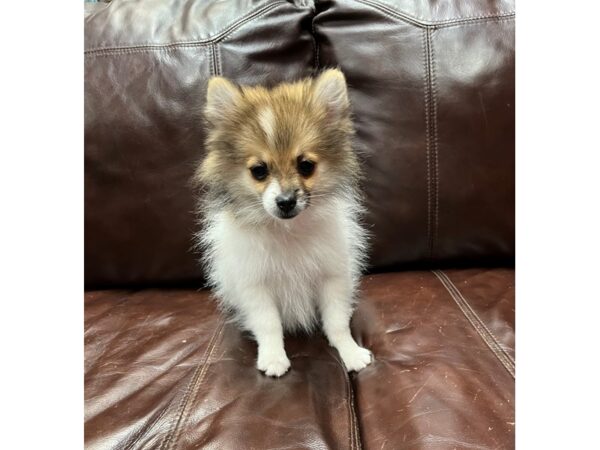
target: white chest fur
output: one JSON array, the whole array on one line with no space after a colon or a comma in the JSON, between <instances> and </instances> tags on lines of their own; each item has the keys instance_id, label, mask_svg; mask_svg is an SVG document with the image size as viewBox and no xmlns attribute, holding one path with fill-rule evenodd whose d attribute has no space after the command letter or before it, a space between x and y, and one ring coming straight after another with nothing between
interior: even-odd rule
<instances>
[{"instance_id":1,"label":"white chest fur","mask_svg":"<svg viewBox=\"0 0 600 450\"><path fill-rule=\"evenodd\" d=\"M270 292L278 307L284 329L289 331L297 329L311 329L317 322L318 314L315 300L321 285L328 277L346 276L351 283L358 278L360 256L364 241L362 231L354 219L355 213L350 202L336 201L330 204L308 209L296 218L288 221L279 221L260 227L239 224L232 215L226 212L217 213L211 219L202 239L208 251L209 279L224 306L235 312L253 287L259 286Z\"/></svg>"}]
</instances>

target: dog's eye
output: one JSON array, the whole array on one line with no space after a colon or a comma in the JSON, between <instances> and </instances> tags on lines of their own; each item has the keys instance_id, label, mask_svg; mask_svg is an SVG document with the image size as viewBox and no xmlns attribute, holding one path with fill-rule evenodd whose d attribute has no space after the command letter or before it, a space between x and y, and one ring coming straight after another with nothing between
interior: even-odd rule
<instances>
[{"instance_id":1,"label":"dog's eye","mask_svg":"<svg viewBox=\"0 0 600 450\"><path fill-rule=\"evenodd\" d=\"M252 175L256 180L261 181L265 179L268 175L268 170L266 165L264 164L260 164L252 167L250 169Z\"/></svg>"},{"instance_id":2,"label":"dog's eye","mask_svg":"<svg viewBox=\"0 0 600 450\"><path fill-rule=\"evenodd\" d=\"M313 174L316 165L313 161L307 160L299 160L298 163L298 171L302 176L307 177L308 177Z\"/></svg>"}]
</instances>

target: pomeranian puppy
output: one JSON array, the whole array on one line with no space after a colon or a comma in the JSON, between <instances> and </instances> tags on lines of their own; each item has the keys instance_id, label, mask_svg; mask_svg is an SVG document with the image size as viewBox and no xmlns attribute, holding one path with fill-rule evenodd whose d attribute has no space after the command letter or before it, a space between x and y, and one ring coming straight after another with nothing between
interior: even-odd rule
<instances>
[{"instance_id":1,"label":"pomeranian puppy","mask_svg":"<svg viewBox=\"0 0 600 450\"><path fill-rule=\"evenodd\" d=\"M291 367L284 348L284 332L311 331L320 324L330 344L336 348L348 371L359 371L372 361L371 351L359 346L352 337L349 326L355 300L355 292L365 255L365 233L359 224L361 206L358 185L360 166L351 145L353 130L346 84L342 71L330 69L316 77L290 84L281 84L272 89L236 85L221 76L209 80L205 113L208 127L206 145L207 152L195 176L205 190L200 206L203 227L198 237L204 256L205 273L222 307L229 311L242 328L251 332L258 344L257 368L269 376L280 377Z\"/></svg>"}]
</instances>

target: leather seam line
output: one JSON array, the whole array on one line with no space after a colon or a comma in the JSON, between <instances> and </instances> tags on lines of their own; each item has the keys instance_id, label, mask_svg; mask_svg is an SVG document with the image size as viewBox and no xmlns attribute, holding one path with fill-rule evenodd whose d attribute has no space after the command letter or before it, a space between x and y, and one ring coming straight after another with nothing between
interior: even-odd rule
<instances>
[{"instance_id":1,"label":"leather seam line","mask_svg":"<svg viewBox=\"0 0 600 450\"><path fill-rule=\"evenodd\" d=\"M209 69L210 75L211 77L215 76L216 72L215 48L215 44L210 44L208 48L209 50L209 56L210 64Z\"/></svg>"},{"instance_id":2,"label":"leather seam line","mask_svg":"<svg viewBox=\"0 0 600 450\"><path fill-rule=\"evenodd\" d=\"M172 425L160 445L160 450L173 448L177 443L181 429L187 420L187 410L191 399L195 397L207 371L208 366L218 340L224 328L224 321L222 318L218 324L209 341L201 362L196 368L186 388L179 404L178 411Z\"/></svg>"},{"instance_id":3,"label":"leather seam line","mask_svg":"<svg viewBox=\"0 0 600 450\"><path fill-rule=\"evenodd\" d=\"M477 315L463 295L442 270L433 270L432 272L438 279L446 289L463 314L474 328L499 361L511 375L515 379L515 362L501 346L498 341L478 315Z\"/></svg>"},{"instance_id":4,"label":"leather seam line","mask_svg":"<svg viewBox=\"0 0 600 450\"><path fill-rule=\"evenodd\" d=\"M440 273L445 279L449 285L463 301L465 305L470 311L476 319L480 322L482 326L489 334L498 345L498 346L503 353L505 353L505 357L514 365L515 363L514 359L503 349L499 343L499 341L487 326L483 320L479 316L476 311L472 308L469 302L458 288L452 281L445 272L439 270Z\"/></svg>"},{"instance_id":5,"label":"leather seam line","mask_svg":"<svg viewBox=\"0 0 600 450\"><path fill-rule=\"evenodd\" d=\"M512 375L514 378L514 368L515 364L512 359L501 346L493 334L472 308L466 299L445 273L441 271L433 271L449 292L464 314L497 357Z\"/></svg>"},{"instance_id":6,"label":"leather seam line","mask_svg":"<svg viewBox=\"0 0 600 450\"><path fill-rule=\"evenodd\" d=\"M515 11L500 12L486 15L462 17L458 17L435 21L429 21L423 18L415 17L400 11L394 7L380 0L376 1L370 0L354 0L357 2L378 10L388 17L402 21L421 28L443 28L448 26L452 26L477 22L482 22L493 21L500 19L513 18L515 15Z\"/></svg>"},{"instance_id":7,"label":"leather seam line","mask_svg":"<svg viewBox=\"0 0 600 450\"><path fill-rule=\"evenodd\" d=\"M216 57L216 66L215 68L217 77L222 75L222 68L221 49L220 51L219 43L214 43L213 46L214 46L214 50Z\"/></svg>"},{"instance_id":8,"label":"leather seam line","mask_svg":"<svg viewBox=\"0 0 600 450\"><path fill-rule=\"evenodd\" d=\"M435 52L432 39L434 29L428 29L429 46L428 44L430 64L429 65L430 75L429 75L431 99L430 105L431 109L432 137L433 136L432 148L433 154L433 196L434 202L433 206L432 231L430 246L430 259L434 259L437 242L439 214L439 180L438 157L438 137L437 114L437 79L435 59Z\"/></svg>"},{"instance_id":9,"label":"leather seam line","mask_svg":"<svg viewBox=\"0 0 600 450\"><path fill-rule=\"evenodd\" d=\"M424 87L425 131L425 145L426 167L426 180L427 202L427 213L426 234L428 251L431 233L431 186L430 179L431 175L430 152L430 106L429 108L430 98L429 89L430 83L429 79L428 50L428 30L423 29L422 34L422 38L424 73Z\"/></svg>"},{"instance_id":10,"label":"leather seam line","mask_svg":"<svg viewBox=\"0 0 600 450\"><path fill-rule=\"evenodd\" d=\"M179 48L198 47L216 43L226 39L242 27L253 20L282 5L288 5L286 1L279 0L272 2L267 2L259 7L249 12L209 38L193 41L180 41L163 44L155 44L135 45L89 49L84 51L84 56L102 56L143 52L150 51L166 51Z\"/></svg>"},{"instance_id":11,"label":"leather seam line","mask_svg":"<svg viewBox=\"0 0 600 450\"><path fill-rule=\"evenodd\" d=\"M353 388L347 371L344 365L338 356L336 349L328 348L328 352L338 364L338 365L342 370L344 379L346 386L346 402L348 406L349 436L349 443L350 449L362 449L360 441L360 434L357 423L357 417L355 409L354 401Z\"/></svg>"},{"instance_id":12,"label":"leather seam line","mask_svg":"<svg viewBox=\"0 0 600 450\"><path fill-rule=\"evenodd\" d=\"M349 398L350 405L352 422L352 426L354 437L354 441L355 443L354 448L360 450L362 449L362 445L360 437L360 433L359 429L355 403L354 393L354 389L349 377L346 371L346 374L349 386L349 392L350 400Z\"/></svg>"},{"instance_id":13,"label":"leather seam line","mask_svg":"<svg viewBox=\"0 0 600 450\"><path fill-rule=\"evenodd\" d=\"M311 33L313 41L314 47L314 55L313 66L316 73L319 70L320 64L320 51L318 42L317 37L315 25L315 17L317 16L313 16L311 23L312 26Z\"/></svg>"},{"instance_id":14,"label":"leather seam line","mask_svg":"<svg viewBox=\"0 0 600 450\"><path fill-rule=\"evenodd\" d=\"M431 29L423 29L423 47L425 71L424 81L425 111L425 122L426 134L425 138L427 174L427 253L430 260L434 258L438 227L439 193L438 147L437 124L437 89L435 69L434 51L431 37L433 32Z\"/></svg>"},{"instance_id":15,"label":"leather seam line","mask_svg":"<svg viewBox=\"0 0 600 450\"><path fill-rule=\"evenodd\" d=\"M186 401L180 417L181 419L178 424L181 426L175 428L175 433L172 442L171 448L176 448L183 428L188 420L190 408L193 402L196 398L200 387L204 379L209 367L209 363L216 348L220 337L224 328L224 322L222 319L218 326L219 329L215 339L210 345L210 350L206 358L201 371Z\"/></svg>"},{"instance_id":16,"label":"leather seam line","mask_svg":"<svg viewBox=\"0 0 600 450\"><path fill-rule=\"evenodd\" d=\"M125 446L123 450L130 450L134 448L134 445L138 443L142 437L146 436L151 428L162 418L166 415L172 405L169 403L161 413L153 420L147 425L139 430L133 437L133 441Z\"/></svg>"},{"instance_id":17,"label":"leather seam line","mask_svg":"<svg viewBox=\"0 0 600 450\"><path fill-rule=\"evenodd\" d=\"M447 281L448 283L462 300L474 317L481 325L489 335L498 347L499 351L503 353L505 357L514 368L515 362L513 358L503 349L498 340L494 334L488 327L485 323L479 316L462 293L458 288L446 274L442 271L440 271L442 275Z\"/></svg>"},{"instance_id":18,"label":"leather seam line","mask_svg":"<svg viewBox=\"0 0 600 450\"><path fill-rule=\"evenodd\" d=\"M221 65L220 51L217 43L211 43L209 47L210 48L211 70L211 76L220 76L222 72Z\"/></svg>"},{"instance_id":19,"label":"leather seam line","mask_svg":"<svg viewBox=\"0 0 600 450\"><path fill-rule=\"evenodd\" d=\"M442 26L432 26L431 29L445 29L462 26L470 26L482 24L487 23L498 23L512 21L516 18L513 14L512 16L500 17L493 20L488 20L482 21L484 20L470 22L466 23L453 23Z\"/></svg>"}]
</instances>

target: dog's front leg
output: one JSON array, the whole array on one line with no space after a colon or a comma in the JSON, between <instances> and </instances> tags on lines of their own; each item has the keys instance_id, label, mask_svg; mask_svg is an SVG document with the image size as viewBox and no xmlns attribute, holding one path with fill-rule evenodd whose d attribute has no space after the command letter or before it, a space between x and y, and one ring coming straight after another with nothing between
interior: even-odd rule
<instances>
[{"instance_id":1,"label":"dog's front leg","mask_svg":"<svg viewBox=\"0 0 600 450\"><path fill-rule=\"evenodd\" d=\"M372 362L372 355L369 350L359 346L352 337L350 330L350 321L352 314L352 285L349 277L334 277L326 279L321 288L319 303L324 332L328 339L330 344L337 349L344 364L348 371L359 371Z\"/></svg>"},{"instance_id":2,"label":"dog's front leg","mask_svg":"<svg viewBox=\"0 0 600 450\"><path fill-rule=\"evenodd\" d=\"M278 377L286 373L290 366L290 362L285 352L283 330L280 315L274 300L269 292L261 287L246 289L244 295L246 300L243 302L242 311L245 327L253 333L258 345L257 368L269 376Z\"/></svg>"}]
</instances>

